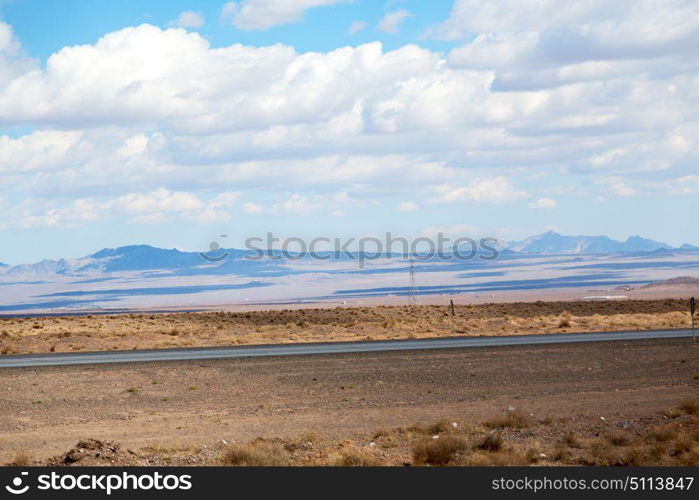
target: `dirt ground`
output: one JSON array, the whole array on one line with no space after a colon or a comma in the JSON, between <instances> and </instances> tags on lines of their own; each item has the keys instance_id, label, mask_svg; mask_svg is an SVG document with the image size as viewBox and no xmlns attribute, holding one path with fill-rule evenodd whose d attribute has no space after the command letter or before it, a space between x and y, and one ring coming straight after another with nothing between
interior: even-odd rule
<instances>
[{"instance_id":1,"label":"dirt ground","mask_svg":"<svg viewBox=\"0 0 699 500\"><path fill-rule=\"evenodd\" d=\"M469 336L490 335L506 335L684 328L690 327L687 301L683 299L641 300L619 300L497 303L457 305L453 333L449 305L347 307L282 309L258 311L103 315L0 318L0 354L144 349L233 345L419 338L455 335Z\"/></svg>"},{"instance_id":2,"label":"dirt ground","mask_svg":"<svg viewBox=\"0 0 699 500\"><path fill-rule=\"evenodd\" d=\"M71 465L114 465L137 464L331 465L562 464L699 464L699 346L686 339L556 345L221 360L200 362L157 363L2 370L0 374L0 463ZM577 318L581 313L561 304ZM530 310L531 317L540 317L539 311Z\"/></svg>"}]
</instances>

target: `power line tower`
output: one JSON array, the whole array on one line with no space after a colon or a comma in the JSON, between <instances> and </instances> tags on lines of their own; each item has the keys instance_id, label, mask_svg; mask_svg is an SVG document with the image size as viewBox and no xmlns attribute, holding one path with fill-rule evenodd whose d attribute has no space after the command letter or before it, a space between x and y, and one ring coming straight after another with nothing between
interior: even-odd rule
<instances>
[{"instance_id":1,"label":"power line tower","mask_svg":"<svg viewBox=\"0 0 699 500\"><path fill-rule=\"evenodd\" d=\"M419 290L416 283L415 278L415 273L414 260L410 259L409 273L410 277L409 284L409 303L412 305L420 305L420 297Z\"/></svg>"}]
</instances>

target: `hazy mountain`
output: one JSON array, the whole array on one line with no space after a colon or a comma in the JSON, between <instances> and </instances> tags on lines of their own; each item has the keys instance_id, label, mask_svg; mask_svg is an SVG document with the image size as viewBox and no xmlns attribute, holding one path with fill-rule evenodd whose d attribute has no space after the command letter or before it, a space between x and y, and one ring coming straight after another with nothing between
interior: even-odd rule
<instances>
[{"instance_id":1,"label":"hazy mountain","mask_svg":"<svg viewBox=\"0 0 699 500\"><path fill-rule=\"evenodd\" d=\"M136 272L149 271L159 274L163 273L180 275L211 274L267 275L273 273L293 273L282 260L249 260L250 252L234 249L223 249L205 255L226 257L219 262L205 260L200 253L158 248L147 245L133 245L116 248L110 248L76 259L43 260L37 263L12 266L0 264L0 271L5 275L51 275L94 274L118 272ZM664 243L637 236L633 236L622 242L603 236L569 236L550 231L520 241L507 243L500 242L496 245L502 253L549 254L561 253L576 254L607 253L641 253L669 251L673 248ZM699 250L695 245L683 244L681 250Z\"/></svg>"},{"instance_id":2,"label":"hazy mountain","mask_svg":"<svg viewBox=\"0 0 699 500\"><path fill-rule=\"evenodd\" d=\"M570 236L562 235L553 231L548 232L533 236L519 242L514 242L509 245L509 249L516 252L529 253L611 253L620 251L621 243L606 236Z\"/></svg>"},{"instance_id":3,"label":"hazy mountain","mask_svg":"<svg viewBox=\"0 0 699 500\"><path fill-rule=\"evenodd\" d=\"M533 236L522 241L509 243L509 249L516 252L527 253L571 253L576 254L634 252L651 252L663 249L671 249L672 247L664 243L636 236L632 236L623 242L618 241L605 236L572 236L562 235L553 231L548 232Z\"/></svg>"},{"instance_id":4,"label":"hazy mountain","mask_svg":"<svg viewBox=\"0 0 699 500\"><path fill-rule=\"evenodd\" d=\"M199 252L187 252L174 249L162 249L147 245L132 245L116 248L107 248L81 258L73 259L45 260L32 264L25 264L7 268L4 274L17 275L53 275L90 274L146 271L185 275L202 274L230 274L249 275L268 274L281 265L280 261L252 261L244 258L249 252L235 249L221 249L208 255L215 257L226 256L219 262L205 260Z\"/></svg>"},{"instance_id":5,"label":"hazy mountain","mask_svg":"<svg viewBox=\"0 0 699 500\"><path fill-rule=\"evenodd\" d=\"M643 238L639 236L631 236L621 244L619 251L624 252L650 251L654 251L662 249L669 249L673 248L665 243Z\"/></svg>"}]
</instances>

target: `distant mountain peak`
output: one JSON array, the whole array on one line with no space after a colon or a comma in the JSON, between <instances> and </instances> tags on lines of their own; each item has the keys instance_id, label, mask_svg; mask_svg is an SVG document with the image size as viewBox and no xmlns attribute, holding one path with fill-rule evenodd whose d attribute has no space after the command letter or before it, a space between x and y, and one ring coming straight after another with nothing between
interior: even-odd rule
<instances>
[{"instance_id":1,"label":"distant mountain peak","mask_svg":"<svg viewBox=\"0 0 699 500\"><path fill-rule=\"evenodd\" d=\"M553 229L520 241L511 243L508 248L512 251L524 253L569 253L573 254L590 253L646 252L671 249L672 247L664 243L652 240L637 235L629 236L623 243L606 236L587 236L583 235L573 236L558 234Z\"/></svg>"}]
</instances>

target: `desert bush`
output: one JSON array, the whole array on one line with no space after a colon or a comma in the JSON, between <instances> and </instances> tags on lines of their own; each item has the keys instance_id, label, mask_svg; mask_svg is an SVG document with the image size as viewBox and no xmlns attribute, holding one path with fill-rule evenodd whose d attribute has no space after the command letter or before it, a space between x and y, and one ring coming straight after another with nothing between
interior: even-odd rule
<instances>
[{"instance_id":1,"label":"desert bush","mask_svg":"<svg viewBox=\"0 0 699 500\"><path fill-rule=\"evenodd\" d=\"M31 462L31 458L25 451L19 451L15 453L13 460L8 463L7 462L7 466L14 467L24 467L29 466Z\"/></svg>"},{"instance_id":2,"label":"desert bush","mask_svg":"<svg viewBox=\"0 0 699 500\"><path fill-rule=\"evenodd\" d=\"M678 434L673 429L665 427L667 428L663 428L655 430L650 433L650 437L654 440L658 442L667 442L675 438Z\"/></svg>"},{"instance_id":3,"label":"desert bush","mask_svg":"<svg viewBox=\"0 0 699 500\"><path fill-rule=\"evenodd\" d=\"M500 451L503 447L503 441L502 437L498 434L488 433L476 446L476 448L481 450L493 452Z\"/></svg>"},{"instance_id":4,"label":"desert bush","mask_svg":"<svg viewBox=\"0 0 699 500\"><path fill-rule=\"evenodd\" d=\"M679 409L687 415L699 415L699 400L694 398L689 398L682 401L679 406Z\"/></svg>"},{"instance_id":5,"label":"desert bush","mask_svg":"<svg viewBox=\"0 0 699 500\"><path fill-rule=\"evenodd\" d=\"M572 433L568 433L562 438L562 443L571 448L582 448L582 445L580 441L576 435Z\"/></svg>"},{"instance_id":6,"label":"desert bush","mask_svg":"<svg viewBox=\"0 0 699 500\"><path fill-rule=\"evenodd\" d=\"M369 451L356 448L351 448L342 451L340 456L334 463L335 466L348 467L369 467L382 465L378 457Z\"/></svg>"},{"instance_id":7,"label":"desert bush","mask_svg":"<svg viewBox=\"0 0 699 500\"><path fill-rule=\"evenodd\" d=\"M489 428L513 428L520 429L528 427L531 423L531 417L526 413L517 409L506 413L503 417L494 417L484 422L483 425Z\"/></svg>"},{"instance_id":8,"label":"desert bush","mask_svg":"<svg viewBox=\"0 0 699 500\"><path fill-rule=\"evenodd\" d=\"M604 438L612 445L617 446L625 446L630 444L631 440L628 434L625 432L617 430L613 430L605 434Z\"/></svg>"},{"instance_id":9,"label":"desert bush","mask_svg":"<svg viewBox=\"0 0 699 500\"><path fill-rule=\"evenodd\" d=\"M460 455L466 454L468 447L468 443L462 438L451 436L443 436L438 439L426 438L417 443L413 448L413 460L415 464L422 465L446 465L458 459Z\"/></svg>"},{"instance_id":10,"label":"desert bush","mask_svg":"<svg viewBox=\"0 0 699 500\"><path fill-rule=\"evenodd\" d=\"M429 426L426 431L431 434L437 434L446 433L454 429L451 421L444 419L442 419Z\"/></svg>"},{"instance_id":11,"label":"desert bush","mask_svg":"<svg viewBox=\"0 0 699 500\"><path fill-rule=\"evenodd\" d=\"M258 439L250 443L241 445L235 444L229 445L223 454L222 461L223 465L240 466L284 466L289 464L289 455L281 443L260 439Z\"/></svg>"}]
</instances>

